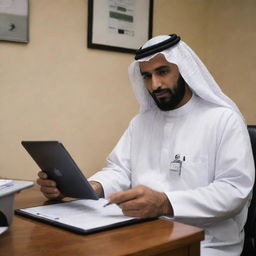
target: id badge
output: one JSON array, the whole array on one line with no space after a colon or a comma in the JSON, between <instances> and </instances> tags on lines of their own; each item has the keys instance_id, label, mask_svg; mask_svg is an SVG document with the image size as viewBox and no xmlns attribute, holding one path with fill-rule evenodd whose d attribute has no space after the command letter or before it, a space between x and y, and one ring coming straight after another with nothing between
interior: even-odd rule
<instances>
[{"instance_id":1,"label":"id badge","mask_svg":"<svg viewBox=\"0 0 256 256\"><path fill-rule=\"evenodd\" d=\"M172 163L171 161L170 167L170 171L171 171L178 174L179 176L181 172L181 162L177 162L173 161Z\"/></svg>"},{"instance_id":2,"label":"id badge","mask_svg":"<svg viewBox=\"0 0 256 256\"><path fill-rule=\"evenodd\" d=\"M180 157L180 155L176 155L175 158L175 160L170 163L170 171L179 175L181 175L182 160L181 162Z\"/></svg>"}]
</instances>

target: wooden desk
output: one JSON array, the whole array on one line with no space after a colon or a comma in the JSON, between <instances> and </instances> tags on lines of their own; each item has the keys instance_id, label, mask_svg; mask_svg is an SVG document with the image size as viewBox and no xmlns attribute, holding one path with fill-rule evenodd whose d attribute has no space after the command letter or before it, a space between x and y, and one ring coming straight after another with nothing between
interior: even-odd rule
<instances>
[{"instance_id":1,"label":"wooden desk","mask_svg":"<svg viewBox=\"0 0 256 256\"><path fill-rule=\"evenodd\" d=\"M64 256L68 255L81 256L115 256L119 255L134 256L149 256L153 255L164 256L196 256L200 255L200 242L204 236L203 231L198 228L174 222L161 220L156 220L100 232L89 235L81 235L66 231L59 228L19 216L14 216L13 223L7 232L0 236L0 256ZM22 208L35 206L44 204L45 200L38 187L34 187L23 191L16 195L15 200L15 208Z\"/></svg>"}]
</instances>

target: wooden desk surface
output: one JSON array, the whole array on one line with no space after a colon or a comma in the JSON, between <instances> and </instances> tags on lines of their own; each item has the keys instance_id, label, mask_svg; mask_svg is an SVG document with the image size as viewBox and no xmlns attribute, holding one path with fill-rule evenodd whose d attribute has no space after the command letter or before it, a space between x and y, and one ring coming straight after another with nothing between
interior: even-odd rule
<instances>
[{"instance_id":1,"label":"wooden desk surface","mask_svg":"<svg viewBox=\"0 0 256 256\"><path fill-rule=\"evenodd\" d=\"M166 255L185 256L199 255L200 242L204 236L203 231L198 228L171 221L157 220L141 223L87 235L80 235L62 229L20 216L14 216L12 225L7 232L0 236L0 256L61 256L70 255L79 256L83 255L90 256L110 256L125 255L148 256L155 255L164 256ZM16 195L15 200L15 208L25 208L44 204L46 200L40 192L38 186L25 190Z\"/></svg>"}]
</instances>

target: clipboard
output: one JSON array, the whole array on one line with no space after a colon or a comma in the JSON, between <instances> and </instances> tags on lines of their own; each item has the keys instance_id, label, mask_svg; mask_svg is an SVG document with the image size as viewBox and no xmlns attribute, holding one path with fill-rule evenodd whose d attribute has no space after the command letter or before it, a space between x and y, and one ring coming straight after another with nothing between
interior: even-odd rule
<instances>
[{"instance_id":1,"label":"clipboard","mask_svg":"<svg viewBox=\"0 0 256 256\"><path fill-rule=\"evenodd\" d=\"M56 182L58 188L64 196L83 199L91 199L98 200L99 198L77 165L63 145L57 141L22 141L21 143L33 159L37 164L41 170L47 173L48 177Z\"/></svg>"},{"instance_id":2,"label":"clipboard","mask_svg":"<svg viewBox=\"0 0 256 256\"><path fill-rule=\"evenodd\" d=\"M89 234L102 231L146 221L152 220L153 218L148 219L136 218L132 217L124 216L121 210L118 206L114 204L104 207L104 205L108 202L105 198L101 198L98 200L76 200L54 204L47 205L28 208L20 209L15 210L15 213L24 217L31 218L38 221L58 227L75 233L82 234Z\"/></svg>"}]
</instances>

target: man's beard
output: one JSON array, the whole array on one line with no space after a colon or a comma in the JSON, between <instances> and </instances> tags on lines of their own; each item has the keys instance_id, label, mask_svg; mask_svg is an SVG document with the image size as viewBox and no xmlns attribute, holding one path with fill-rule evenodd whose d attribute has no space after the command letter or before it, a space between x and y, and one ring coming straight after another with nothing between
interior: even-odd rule
<instances>
[{"instance_id":1,"label":"man's beard","mask_svg":"<svg viewBox=\"0 0 256 256\"><path fill-rule=\"evenodd\" d=\"M186 83L182 76L180 75L177 82L176 86L172 89L168 88L163 89L159 88L151 93L150 94L159 108L163 111L167 111L175 109L180 102L181 102L184 97L185 93ZM157 98L155 94L159 94L157 93L164 93L168 94L168 96Z\"/></svg>"}]
</instances>

